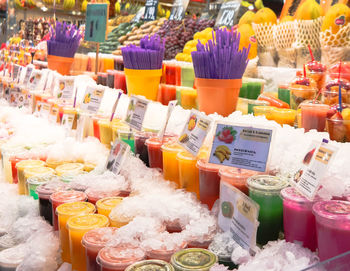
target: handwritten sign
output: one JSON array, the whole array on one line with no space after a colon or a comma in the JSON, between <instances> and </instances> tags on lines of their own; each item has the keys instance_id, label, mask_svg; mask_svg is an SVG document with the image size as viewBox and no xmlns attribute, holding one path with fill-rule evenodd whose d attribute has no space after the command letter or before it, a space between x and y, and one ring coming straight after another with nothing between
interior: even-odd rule
<instances>
[{"instance_id":1,"label":"handwritten sign","mask_svg":"<svg viewBox=\"0 0 350 271\"><path fill-rule=\"evenodd\" d=\"M86 14L85 35L84 37L85 41L100 42L104 42L106 39L106 35L108 16L109 4L105 3L89 3L87 6Z\"/></svg>"},{"instance_id":2,"label":"handwritten sign","mask_svg":"<svg viewBox=\"0 0 350 271\"><path fill-rule=\"evenodd\" d=\"M146 21L152 21L156 20L157 16L158 6L158 0L146 0L145 6L144 19Z\"/></svg>"},{"instance_id":3,"label":"handwritten sign","mask_svg":"<svg viewBox=\"0 0 350 271\"><path fill-rule=\"evenodd\" d=\"M169 20L173 20L180 21L183 19L184 19L187 7L189 3L189 0L174 0L173 6L171 12L169 19Z\"/></svg>"},{"instance_id":4,"label":"handwritten sign","mask_svg":"<svg viewBox=\"0 0 350 271\"><path fill-rule=\"evenodd\" d=\"M217 17L215 26L219 27L222 26L232 27L234 24L234 20L238 13L238 10L240 6L240 1L232 0L228 1L225 1L221 6L219 13Z\"/></svg>"}]
</instances>

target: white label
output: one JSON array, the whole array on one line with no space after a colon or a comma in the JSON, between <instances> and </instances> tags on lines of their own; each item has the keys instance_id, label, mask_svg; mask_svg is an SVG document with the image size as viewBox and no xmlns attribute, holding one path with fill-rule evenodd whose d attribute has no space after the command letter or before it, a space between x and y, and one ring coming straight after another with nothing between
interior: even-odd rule
<instances>
[{"instance_id":1,"label":"white label","mask_svg":"<svg viewBox=\"0 0 350 271\"><path fill-rule=\"evenodd\" d=\"M60 101L72 100L74 92L74 77L70 77L72 78L60 78L57 80L56 91L56 95L57 99L62 100Z\"/></svg>"},{"instance_id":2,"label":"white label","mask_svg":"<svg viewBox=\"0 0 350 271\"><path fill-rule=\"evenodd\" d=\"M111 149L107 162L107 167L106 165L107 170L111 171L117 175L120 171L122 166L126 158L127 153L130 151L130 146L124 142L119 140L120 139L116 139Z\"/></svg>"},{"instance_id":3,"label":"white label","mask_svg":"<svg viewBox=\"0 0 350 271\"><path fill-rule=\"evenodd\" d=\"M40 103L40 113L41 117L48 117L50 113L51 109L51 105L47 103L41 102Z\"/></svg>"},{"instance_id":4,"label":"white label","mask_svg":"<svg viewBox=\"0 0 350 271\"><path fill-rule=\"evenodd\" d=\"M42 71L38 70L33 70L30 76L28 84L28 89L31 90L36 90L36 88L40 81L42 77Z\"/></svg>"},{"instance_id":5,"label":"white label","mask_svg":"<svg viewBox=\"0 0 350 271\"><path fill-rule=\"evenodd\" d=\"M18 64L14 64L13 68L12 79L15 81L17 78L19 72L20 66Z\"/></svg>"},{"instance_id":6,"label":"white label","mask_svg":"<svg viewBox=\"0 0 350 271\"><path fill-rule=\"evenodd\" d=\"M137 130L137 131L141 131L145 115L149 101L145 99L139 97L133 96L131 96L127 114L126 121L132 129L133 128Z\"/></svg>"},{"instance_id":7,"label":"white label","mask_svg":"<svg viewBox=\"0 0 350 271\"><path fill-rule=\"evenodd\" d=\"M169 101L168 106L167 116L166 119L163 129L160 131L159 136L161 141L162 141L165 133L168 122L172 112L176 106L177 104L177 100L173 100L175 101Z\"/></svg>"},{"instance_id":8,"label":"white label","mask_svg":"<svg viewBox=\"0 0 350 271\"><path fill-rule=\"evenodd\" d=\"M238 189L225 182L220 182L220 207L218 219L219 226L224 232L230 231L234 240L245 250L251 250L256 244L256 236L258 225L259 205L252 200Z\"/></svg>"},{"instance_id":9,"label":"white label","mask_svg":"<svg viewBox=\"0 0 350 271\"><path fill-rule=\"evenodd\" d=\"M67 130L72 130L73 128L74 121L75 117L75 114L71 113L72 114L63 114L62 119L62 126Z\"/></svg>"},{"instance_id":10,"label":"white label","mask_svg":"<svg viewBox=\"0 0 350 271\"><path fill-rule=\"evenodd\" d=\"M54 122L52 123L56 123L57 121L58 116L59 112L59 109L56 107L52 106L50 112L49 117L49 121Z\"/></svg>"},{"instance_id":11,"label":"white label","mask_svg":"<svg viewBox=\"0 0 350 271\"><path fill-rule=\"evenodd\" d=\"M32 73L33 69L32 67L27 67L26 69L26 73L24 79L23 84L26 85L28 84L30 77Z\"/></svg>"},{"instance_id":12,"label":"white label","mask_svg":"<svg viewBox=\"0 0 350 271\"><path fill-rule=\"evenodd\" d=\"M210 128L211 122L212 122L210 118L200 113L199 111L192 109L188 120L185 125L184 129L179 138L179 144L181 145L194 156L197 156L199 150L204 142Z\"/></svg>"},{"instance_id":13,"label":"white label","mask_svg":"<svg viewBox=\"0 0 350 271\"><path fill-rule=\"evenodd\" d=\"M98 112L104 93L105 89L104 87L94 86L87 86L82 104L80 106L81 109L85 111L90 113L95 114Z\"/></svg>"}]
</instances>

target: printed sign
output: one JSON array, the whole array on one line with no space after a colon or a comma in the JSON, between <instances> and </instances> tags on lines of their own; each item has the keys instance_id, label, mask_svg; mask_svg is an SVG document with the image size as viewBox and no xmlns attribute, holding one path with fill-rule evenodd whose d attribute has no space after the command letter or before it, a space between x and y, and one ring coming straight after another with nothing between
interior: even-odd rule
<instances>
[{"instance_id":1,"label":"printed sign","mask_svg":"<svg viewBox=\"0 0 350 271\"><path fill-rule=\"evenodd\" d=\"M174 0L173 6L171 12L169 19L169 20L173 20L180 21L184 19L187 7L189 3L189 0Z\"/></svg>"},{"instance_id":2,"label":"printed sign","mask_svg":"<svg viewBox=\"0 0 350 271\"><path fill-rule=\"evenodd\" d=\"M110 152L108 159L106 169L116 174L118 174L119 173L124 162L126 158L126 154L130 151L130 146L124 142L117 139L116 139Z\"/></svg>"},{"instance_id":3,"label":"printed sign","mask_svg":"<svg viewBox=\"0 0 350 271\"><path fill-rule=\"evenodd\" d=\"M257 219L259 214L259 205L239 190L226 182L220 182L220 206L218 220L219 227L225 232L230 231L233 238L243 249L248 250L252 249L256 244L256 237L257 229L259 224Z\"/></svg>"},{"instance_id":4,"label":"printed sign","mask_svg":"<svg viewBox=\"0 0 350 271\"><path fill-rule=\"evenodd\" d=\"M224 124L220 124L218 123L215 130L215 134L209 158L209 163L246 169L262 172L266 172L270 153L270 149L274 131L273 129L260 128L248 126Z\"/></svg>"},{"instance_id":5,"label":"printed sign","mask_svg":"<svg viewBox=\"0 0 350 271\"><path fill-rule=\"evenodd\" d=\"M179 138L179 144L181 145L194 156L197 156L199 150L204 142L210 127L211 123L211 119L203 114L196 110L192 110L190 114L189 118L184 128L184 129Z\"/></svg>"},{"instance_id":6,"label":"printed sign","mask_svg":"<svg viewBox=\"0 0 350 271\"><path fill-rule=\"evenodd\" d=\"M95 114L98 112L104 93L105 89L104 87L96 86L87 86L82 104L81 104L80 108L85 111L90 113Z\"/></svg>"},{"instance_id":7,"label":"printed sign","mask_svg":"<svg viewBox=\"0 0 350 271\"><path fill-rule=\"evenodd\" d=\"M27 66L26 71L24 78L23 84L26 85L28 84L31 74L33 70L33 68L29 66Z\"/></svg>"},{"instance_id":8,"label":"printed sign","mask_svg":"<svg viewBox=\"0 0 350 271\"><path fill-rule=\"evenodd\" d=\"M232 27L234 24L234 20L238 13L238 10L240 6L240 1L235 0L231 0L229 1L225 1L221 6L219 13L217 17L215 26L219 27L222 26Z\"/></svg>"},{"instance_id":9,"label":"printed sign","mask_svg":"<svg viewBox=\"0 0 350 271\"><path fill-rule=\"evenodd\" d=\"M73 127L76 114L72 113L64 113L62 117L62 121L61 125L67 130L69 131L73 129L75 127Z\"/></svg>"},{"instance_id":10,"label":"printed sign","mask_svg":"<svg viewBox=\"0 0 350 271\"><path fill-rule=\"evenodd\" d=\"M66 100L72 100L74 91L74 77L63 77L57 79L56 88L56 95L57 99L65 101Z\"/></svg>"},{"instance_id":11,"label":"printed sign","mask_svg":"<svg viewBox=\"0 0 350 271\"><path fill-rule=\"evenodd\" d=\"M27 85L29 90L36 90L36 88L40 81L42 77L42 71L38 70L33 70L31 74Z\"/></svg>"},{"instance_id":12,"label":"printed sign","mask_svg":"<svg viewBox=\"0 0 350 271\"><path fill-rule=\"evenodd\" d=\"M21 65L15 64L13 66L12 79L15 80L16 80L19 72L20 66Z\"/></svg>"},{"instance_id":13,"label":"printed sign","mask_svg":"<svg viewBox=\"0 0 350 271\"><path fill-rule=\"evenodd\" d=\"M143 7L139 9L136 14L131 21L131 23L138 22L140 21L143 16L145 12L145 7Z\"/></svg>"},{"instance_id":14,"label":"printed sign","mask_svg":"<svg viewBox=\"0 0 350 271\"><path fill-rule=\"evenodd\" d=\"M57 121L59 113L59 108L55 106L52 106L49 114L49 121L53 123L57 123Z\"/></svg>"},{"instance_id":15,"label":"printed sign","mask_svg":"<svg viewBox=\"0 0 350 271\"><path fill-rule=\"evenodd\" d=\"M51 105L47 103L43 102L39 102L38 105L39 103L38 108L39 113L40 111L40 116L43 117L44 117L48 118L50 114L51 110Z\"/></svg>"},{"instance_id":16,"label":"printed sign","mask_svg":"<svg viewBox=\"0 0 350 271\"><path fill-rule=\"evenodd\" d=\"M130 99L129 108L128 106L127 116L125 121L129 124L130 127L136 129L137 131L141 131L145 115L149 101L140 97L135 96L131 96Z\"/></svg>"},{"instance_id":17,"label":"printed sign","mask_svg":"<svg viewBox=\"0 0 350 271\"><path fill-rule=\"evenodd\" d=\"M304 158L302 163L302 167L297 171L293 178L292 183L300 193L301 193L306 197L311 200L313 200L320 186L320 181L327 171L327 169L332 159L334 159L336 153L338 148L334 146L327 143L325 143L329 141L325 140L321 143L313 141L308 150Z\"/></svg>"},{"instance_id":18,"label":"printed sign","mask_svg":"<svg viewBox=\"0 0 350 271\"><path fill-rule=\"evenodd\" d=\"M146 0L145 6L144 19L146 21L152 21L156 20L157 16L158 6L158 0Z\"/></svg>"},{"instance_id":19,"label":"printed sign","mask_svg":"<svg viewBox=\"0 0 350 271\"><path fill-rule=\"evenodd\" d=\"M165 133L168 122L172 112L177 104L177 100L172 100L174 101L169 101L168 105L168 109L166 119L166 121L162 130L160 131L159 136L159 137L162 142Z\"/></svg>"},{"instance_id":20,"label":"printed sign","mask_svg":"<svg viewBox=\"0 0 350 271\"><path fill-rule=\"evenodd\" d=\"M85 30L84 41L100 42L104 42L106 40L106 36L107 24L108 18L109 4L105 3L88 3L86 11L86 19Z\"/></svg>"}]
</instances>

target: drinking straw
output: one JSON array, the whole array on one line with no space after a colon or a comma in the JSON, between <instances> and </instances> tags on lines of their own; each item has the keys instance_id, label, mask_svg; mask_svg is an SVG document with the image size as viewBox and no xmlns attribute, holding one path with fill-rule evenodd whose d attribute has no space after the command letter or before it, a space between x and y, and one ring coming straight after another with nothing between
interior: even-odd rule
<instances>
[{"instance_id":1,"label":"drinking straw","mask_svg":"<svg viewBox=\"0 0 350 271\"><path fill-rule=\"evenodd\" d=\"M339 93L338 97L339 101L339 112L342 112L342 100L341 85L340 79L341 69L341 62L340 60L339 67L338 81L339 85Z\"/></svg>"},{"instance_id":2,"label":"drinking straw","mask_svg":"<svg viewBox=\"0 0 350 271\"><path fill-rule=\"evenodd\" d=\"M309 44L308 43L308 47L311 58L312 62L314 61L314 56L311 48Z\"/></svg>"},{"instance_id":3,"label":"drinking straw","mask_svg":"<svg viewBox=\"0 0 350 271\"><path fill-rule=\"evenodd\" d=\"M110 121L112 121L114 117L115 111L119 102L122 92L120 91L119 90L118 96L116 100L112 109L112 115L111 113Z\"/></svg>"},{"instance_id":4,"label":"drinking straw","mask_svg":"<svg viewBox=\"0 0 350 271\"><path fill-rule=\"evenodd\" d=\"M303 68L303 73L305 79L306 77L306 66L304 63Z\"/></svg>"}]
</instances>

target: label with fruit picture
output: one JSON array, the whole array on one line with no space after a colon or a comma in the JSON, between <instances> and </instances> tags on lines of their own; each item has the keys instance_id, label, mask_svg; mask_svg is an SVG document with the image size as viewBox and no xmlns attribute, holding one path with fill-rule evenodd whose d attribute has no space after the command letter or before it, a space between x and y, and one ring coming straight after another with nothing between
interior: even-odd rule
<instances>
[{"instance_id":1,"label":"label with fruit picture","mask_svg":"<svg viewBox=\"0 0 350 271\"><path fill-rule=\"evenodd\" d=\"M20 67L20 65L16 64L14 64L13 69L12 78L14 82L16 80L19 73Z\"/></svg>"},{"instance_id":2,"label":"label with fruit picture","mask_svg":"<svg viewBox=\"0 0 350 271\"><path fill-rule=\"evenodd\" d=\"M259 205L242 192L233 186L225 182L220 182L220 204L218 222L219 227L225 232L230 231L232 238L244 249L250 251L256 244L256 236L258 225Z\"/></svg>"},{"instance_id":3,"label":"label with fruit picture","mask_svg":"<svg viewBox=\"0 0 350 271\"><path fill-rule=\"evenodd\" d=\"M26 85L27 85L31 76L33 69L33 67L27 66L24 78L23 84Z\"/></svg>"},{"instance_id":4,"label":"label with fruit picture","mask_svg":"<svg viewBox=\"0 0 350 271\"><path fill-rule=\"evenodd\" d=\"M42 71L38 70L33 70L31 73L29 80L27 85L28 89L33 91L36 90L37 86L38 86L40 81L42 77Z\"/></svg>"},{"instance_id":5,"label":"label with fruit picture","mask_svg":"<svg viewBox=\"0 0 350 271\"><path fill-rule=\"evenodd\" d=\"M107 170L111 171L116 174L120 174L119 173L128 153L130 152L130 146L124 142L119 140L117 138L112 147L107 161L107 165L106 166Z\"/></svg>"},{"instance_id":6,"label":"label with fruit picture","mask_svg":"<svg viewBox=\"0 0 350 271\"><path fill-rule=\"evenodd\" d=\"M146 99L138 96L133 96L133 94L130 98L129 106L128 107L127 116L125 121L129 124L130 127L136 129L137 131L141 131L143 123L147 109L149 101L149 100Z\"/></svg>"},{"instance_id":7,"label":"label with fruit picture","mask_svg":"<svg viewBox=\"0 0 350 271\"><path fill-rule=\"evenodd\" d=\"M64 77L58 78L56 82L56 91L55 89L56 97L57 99L64 102L70 100L70 102L73 98L74 90L74 85L75 77L65 76Z\"/></svg>"},{"instance_id":8,"label":"label with fruit picture","mask_svg":"<svg viewBox=\"0 0 350 271\"><path fill-rule=\"evenodd\" d=\"M104 95L105 87L101 86L87 86L84 96L83 102L81 103L80 108L86 112L93 114L97 113L100 107L103 96Z\"/></svg>"},{"instance_id":9,"label":"label with fruit picture","mask_svg":"<svg viewBox=\"0 0 350 271\"><path fill-rule=\"evenodd\" d=\"M267 170L270 155L271 143L273 142L274 128L269 128L254 126L255 127L249 126L217 123L214 137L210 152L209 163L217 164L227 166L263 172Z\"/></svg>"},{"instance_id":10,"label":"label with fruit picture","mask_svg":"<svg viewBox=\"0 0 350 271\"><path fill-rule=\"evenodd\" d=\"M178 140L180 145L182 146L193 155L197 157L199 150L203 144L206 137L209 131L212 121L209 117L200 112L196 110L192 109L188 120Z\"/></svg>"}]
</instances>

